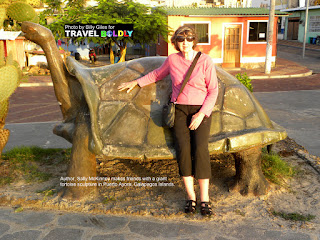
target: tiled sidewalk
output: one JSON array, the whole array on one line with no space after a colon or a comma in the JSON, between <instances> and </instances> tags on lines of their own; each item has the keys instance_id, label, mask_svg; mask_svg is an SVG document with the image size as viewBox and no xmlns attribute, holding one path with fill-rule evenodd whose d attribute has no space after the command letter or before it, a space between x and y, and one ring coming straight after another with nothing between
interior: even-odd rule
<instances>
[{"instance_id":1,"label":"tiled sidewalk","mask_svg":"<svg viewBox=\"0 0 320 240\"><path fill-rule=\"evenodd\" d=\"M57 100L55 96L53 87L48 86L46 87L19 87L15 92L10 98L9 103L9 111L8 115L6 119L6 123L18 123L37 122L60 121L63 119Z\"/></svg>"},{"instance_id":2,"label":"tiled sidewalk","mask_svg":"<svg viewBox=\"0 0 320 240\"><path fill-rule=\"evenodd\" d=\"M308 68L296 63L295 62L280 58L276 58L276 66L272 68L270 74L265 74L265 69L263 68L247 69L224 69L230 73L230 74L235 75L238 73L245 73L252 79L260 79L279 78L283 78L302 77L311 75L313 73Z\"/></svg>"}]
</instances>

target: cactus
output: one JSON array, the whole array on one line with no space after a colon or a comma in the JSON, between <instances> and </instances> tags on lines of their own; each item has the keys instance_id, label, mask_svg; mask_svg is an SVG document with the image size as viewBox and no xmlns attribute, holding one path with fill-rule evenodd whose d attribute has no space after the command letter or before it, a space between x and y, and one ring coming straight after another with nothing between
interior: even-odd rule
<instances>
[{"instance_id":1,"label":"cactus","mask_svg":"<svg viewBox=\"0 0 320 240\"><path fill-rule=\"evenodd\" d=\"M9 0L0 0L0 4L2 7L7 8L11 3L11 1Z\"/></svg>"},{"instance_id":2,"label":"cactus","mask_svg":"<svg viewBox=\"0 0 320 240\"><path fill-rule=\"evenodd\" d=\"M9 98L10 96L18 86L19 85L22 78L23 78L23 74L21 69L17 61L13 60L12 54L10 51L9 54L7 58L6 57L5 65L1 66L0 67L0 102L1 102ZM0 58L2 54L3 56L3 52L1 52L0 53ZM4 44L0 44L0 51L1 51L1 45L4 46L2 45Z\"/></svg>"},{"instance_id":3,"label":"cactus","mask_svg":"<svg viewBox=\"0 0 320 240\"><path fill-rule=\"evenodd\" d=\"M7 99L3 101L0 101L0 128L1 130L4 126L5 121L5 117L7 116L8 111L9 99ZM1 151L0 153L1 155Z\"/></svg>"},{"instance_id":4,"label":"cactus","mask_svg":"<svg viewBox=\"0 0 320 240\"><path fill-rule=\"evenodd\" d=\"M40 7L41 5L41 1L39 0L26 0L26 4L27 3L34 7Z\"/></svg>"},{"instance_id":5,"label":"cactus","mask_svg":"<svg viewBox=\"0 0 320 240\"><path fill-rule=\"evenodd\" d=\"M2 7L0 9L0 29L3 28L3 23L6 17L6 9Z\"/></svg>"},{"instance_id":6,"label":"cactus","mask_svg":"<svg viewBox=\"0 0 320 240\"><path fill-rule=\"evenodd\" d=\"M14 60L11 52L5 60L4 51L4 47L3 42L0 42L0 157L2 151L8 140L10 134L9 130L3 128L5 124L5 119L8 112L9 98L18 86L22 78L24 78L22 71L17 61ZM36 23L40 21L34 9L28 2L35 6L36 5L40 5L40 0L0 0L0 29L2 29L4 20L9 19L14 20L14 22L31 21Z\"/></svg>"},{"instance_id":7,"label":"cactus","mask_svg":"<svg viewBox=\"0 0 320 240\"><path fill-rule=\"evenodd\" d=\"M0 157L2 151L8 140L10 134L9 130L3 128L5 124L5 119L8 112L9 98L18 86L20 82L23 75L18 63L12 58L12 54L10 52L6 60L4 57L4 52L3 43L0 43L0 60L2 60L2 63L0 63Z\"/></svg>"},{"instance_id":8,"label":"cactus","mask_svg":"<svg viewBox=\"0 0 320 240\"><path fill-rule=\"evenodd\" d=\"M17 81L18 83L20 79L20 75L18 70L15 66L11 65L7 65L1 68L0 69L0 90L1 88L0 95L0 101L2 101L10 97L11 94L13 93L17 86Z\"/></svg>"},{"instance_id":9,"label":"cactus","mask_svg":"<svg viewBox=\"0 0 320 240\"><path fill-rule=\"evenodd\" d=\"M42 1L38 0L0 0L0 29L4 28L4 21L9 19L19 22L26 21L30 21L35 23L39 23L39 18L33 7L40 7ZM12 29L20 30L20 28L16 26Z\"/></svg>"},{"instance_id":10,"label":"cactus","mask_svg":"<svg viewBox=\"0 0 320 240\"><path fill-rule=\"evenodd\" d=\"M38 15L37 15L31 20L30 21L30 22L37 23L39 23L40 19Z\"/></svg>"},{"instance_id":11,"label":"cactus","mask_svg":"<svg viewBox=\"0 0 320 240\"><path fill-rule=\"evenodd\" d=\"M3 129L5 122L5 117L7 116L8 108L8 103L9 103L8 99L1 102L0 103L0 157L2 152L2 151L6 144L8 140L10 133L11 132L7 129Z\"/></svg>"},{"instance_id":12,"label":"cactus","mask_svg":"<svg viewBox=\"0 0 320 240\"><path fill-rule=\"evenodd\" d=\"M4 44L3 41L0 41L0 67L4 66L5 64L4 48Z\"/></svg>"},{"instance_id":13,"label":"cactus","mask_svg":"<svg viewBox=\"0 0 320 240\"><path fill-rule=\"evenodd\" d=\"M35 18L36 14L37 15L34 9L29 4L22 2L16 2L12 4L7 8L7 14L10 18L15 20L19 22L25 21L29 21Z\"/></svg>"}]
</instances>

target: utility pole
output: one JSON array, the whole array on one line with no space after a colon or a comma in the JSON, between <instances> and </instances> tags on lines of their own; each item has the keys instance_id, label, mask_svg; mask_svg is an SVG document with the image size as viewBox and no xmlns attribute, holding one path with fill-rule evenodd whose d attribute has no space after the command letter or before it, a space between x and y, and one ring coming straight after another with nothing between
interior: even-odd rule
<instances>
[{"instance_id":1,"label":"utility pole","mask_svg":"<svg viewBox=\"0 0 320 240\"><path fill-rule=\"evenodd\" d=\"M308 14L309 4L309 0L306 0L306 7L305 18L305 22L304 26L305 24L304 28L305 26L304 33L303 47L303 51L302 56L303 58L305 57L305 53L306 39L307 34L308 22Z\"/></svg>"},{"instance_id":2,"label":"utility pole","mask_svg":"<svg viewBox=\"0 0 320 240\"><path fill-rule=\"evenodd\" d=\"M270 7L269 16L268 27L267 42L266 53L265 70L265 74L270 74L271 70L272 52L273 35L274 29L274 25L275 7L275 0L270 0Z\"/></svg>"}]
</instances>

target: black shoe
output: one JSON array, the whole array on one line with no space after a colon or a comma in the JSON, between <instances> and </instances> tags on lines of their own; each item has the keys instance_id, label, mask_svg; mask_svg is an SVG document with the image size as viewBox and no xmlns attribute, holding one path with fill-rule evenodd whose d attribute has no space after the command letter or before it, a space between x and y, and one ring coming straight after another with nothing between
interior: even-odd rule
<instances>
[{"instance_id":1,"label":"black shoe","mask_svg":"<svg viewBox=\"0 0 320 240\"><path fill-rule=\"evenodd\" d=\"M193 200L186 200L185 211L185 213L195 213L196 211L197 202Z\"/></svg>"},{"instance_id":2,"label":"black shoe","mask_svg":"<svg viewBox=\"0 0 320 240\"><path fill-rule=\"evenodd\" d=\"M209 216L208 217L213 215L212 209L210 203L211 202L201 202L201 210L200 208L201 215L205 216Z\"/></svg>"}]
</instances>

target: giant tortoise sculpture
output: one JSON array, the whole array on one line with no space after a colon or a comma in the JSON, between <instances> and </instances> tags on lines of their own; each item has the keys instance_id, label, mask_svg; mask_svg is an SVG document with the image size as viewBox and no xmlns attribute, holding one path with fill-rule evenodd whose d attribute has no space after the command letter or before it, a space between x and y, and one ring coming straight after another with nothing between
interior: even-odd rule
<instances>
[{"instance_id":1,"label":"giant tortoise sculpture","mask_svg":"<svg viewBox=\"0 0 320 240\"><path fill-rule=\"evenodd\" d=\"M40 45L45 51L54 85L55 92L65 121L55 127L54 133L65 138L73 144L72 150L71 161L68 172L68 177L91 177L96 175L96 168L95 155L103 154L109 158L140 159L166 159L176 157L170 129L163 127L161 119L162 106L167 103L170 95L171 79L167 77L161 81L142 88L137 87L128 94L124 92L120 92L116 89L121 83L136 79L159 67L164 61L166 57L148 57L108 66L93 68L86 67L69 56L65 64L59 54L51 31L42 26L29 22L23 22L22 28L26 38ZM268 184L261 171L261 148L286 138L285 130L271 121L255 97L235 78L217 66L217 71L219 83L219 95L212 114L213 118L210 132L209 147L210 154L233 153L236 161L236 175L230 189L238 190L243 194L253 193L257 195L266 193ZM97 189L86 190L75 187L68 187L64 194L73 198L80 198Z\"/></svg>"}]
</instances>

